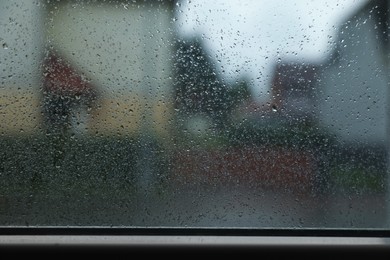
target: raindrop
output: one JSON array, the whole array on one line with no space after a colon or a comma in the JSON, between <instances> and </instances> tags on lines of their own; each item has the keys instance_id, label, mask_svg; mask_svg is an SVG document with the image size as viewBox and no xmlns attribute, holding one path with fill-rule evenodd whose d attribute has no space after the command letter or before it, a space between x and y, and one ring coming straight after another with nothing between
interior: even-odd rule
<instances>
[{"instance_id":1,"label":"raindrop","mask_svg":"<svg viewBox=\"0 0 390 260\"><path fill-rule=\"evenodd\" d=\"M3 43L2 45L3 49L7 50L8 48L8 47L7 43Z\"/></svg>"}]
</instances>

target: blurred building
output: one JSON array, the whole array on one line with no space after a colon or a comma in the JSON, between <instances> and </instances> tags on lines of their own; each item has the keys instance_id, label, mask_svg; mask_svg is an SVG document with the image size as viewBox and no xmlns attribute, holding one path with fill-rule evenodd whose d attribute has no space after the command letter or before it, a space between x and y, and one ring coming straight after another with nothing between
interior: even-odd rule
<instances>
[{"instance_id":1,"label":"blurred building","mask_svg":"<svg viewBox=\"0 0 390 260\"><path fill-rule=\"evenodd\" d=\"M174 1L70 1L38 1L24 2L16 1L8 1L2 9L2 35L0 40L3 47L1 51L4 58L2 63L0 96L2 100L1 119L1 130L3 134L18 134L22 131L34 134L39 133L41 128L54 127L61 123L61 117L66 117L63 123L68 124L71 131L76 129L80 134L107 135L135 135L148 133L159 136L168 134L173 110L172 100L173 58L175 32L173 28Z\"/></svg>"},{"instance_id":2,"label":"blurred building","mask_svg":"<svg viewBox=\"0 0 390 260\"><path fill-rule=\"evenodd\" d=\"M148 132L153 135L169 134L169 122L172 115L171 101L173 41L175 34L172 23L173 15L173 1L103 1L79 3L74 1L63 1L49 5L47 20L47 38L51 48L59 51L75 70L82 72L100 95L90 112L86 129L88 133L104 135L135 135Z\"/></svg>"},{"instance_id":3,"label":"blurred building","mask_svg":"<svg viewBox=\"0 0 390 260\"><path fill-rule=\"evenodd\" d=\"M293 61L285 61L287 62L274 64L270 87L270 99L265 102L260 103L250 96L249 96L239 105L234 114L234 119L237 124L244 119L248 120L259 127L269 127L274 126L283 127L287 129L293 125L298 126L313 125L318 123L318 108L317 104L319 95L317 86L317 82L320 71L320 65L312 63Z\"/></svg>"},{"instance_id":4,"label":"blurred building","mask_svg":"<svg viewBox=\"0 0 390 260\"><path fill-rule=\"evenodd\" d=\"M349 143L357 143L378 146L382 146L387 143L388 135L387 129L389 85L389 50L388 45L389 33L388 0L375 0L367 2L360 10L348 17L339 29L333 53L326 64L322 64L322 71L318 83L321 98L318 101L320 124L335 133L339 139Z\"/></svg>"}]
</instances>

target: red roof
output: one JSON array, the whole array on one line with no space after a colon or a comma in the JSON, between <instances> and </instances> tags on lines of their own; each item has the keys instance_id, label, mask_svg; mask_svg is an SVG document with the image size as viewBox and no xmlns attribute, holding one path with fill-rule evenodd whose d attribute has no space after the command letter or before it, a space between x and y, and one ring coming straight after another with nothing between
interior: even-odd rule
<instances>
[{"instance_id":1,"label":"red roof","mask_svg":"<svg viewBox=\"0 0 390 260\"><path fill-rule=\"evenodd\" d=\"M44 63L44 90L54 94L63 95L82 95L80 96L89 95L94 95L95 89L93 85L89 83L87 79L81 75L84 75L71 66L71 64L57 54L51 52L46 59Z\"/></svg>"}]
</instances>

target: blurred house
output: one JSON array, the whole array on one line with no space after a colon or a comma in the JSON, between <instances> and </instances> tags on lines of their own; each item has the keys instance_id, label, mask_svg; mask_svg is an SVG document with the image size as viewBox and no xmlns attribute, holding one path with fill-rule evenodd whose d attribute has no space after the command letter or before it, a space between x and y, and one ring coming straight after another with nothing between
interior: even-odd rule
<instances>
[{"instance_id":1,"label":"blurred house","mask_svg":"<svg viewBox=\"0 0 390 260\"><path fill-rule=\"evenodd\" d=\"M274 67L270 87L270 99L265 102L259 102L249 95L238 107L235 111L234 116L234 121L239 122L244 119L249 120L250 123L258 127L266 127L271 128L276 127L283 128L287 131L289 127L293 125L298 126L303 126L308 125L312 126L317 123L319 114L317 103L319 94L317 87L317 82L320 71L320 64L298 62L292 61L283 63L277 63Z\"/></svg>"},{"instance_id":2,"label":"blurred house","mask_svg":"<svg viewBox=\"0 0 390 260\"><path fill-rule=\"evenodd\" d=\"M57 51L72 65L73 69L83 74L88 80L88 84L93 85L99 95L94 105L88 113L86 129L87 133L101 135L131 135L148 134L160 136L168 134L173 110L171 106L172 78L172 58L174 49L172 44L175 36L172 23L173 13L173 1L121 1L107 2L101 1L80 3L72 1L61 1L48 5L47 16L47 41L53 49Z\"/></svg>"},{"instance_id":3,"label":"blurred house","mask_svg":"<svg viewBox=\"0 0 390 260\"><path fill-rule=\"evenodd\" d=\"M41 128L52 127L62 123L76 129L79 133L105 136L150 134L157 136L167 135L170 131L170 122L173 109L172 100L172 73L175 31L173 27L174 1L89 1L81 2L68 0L51 2L37 1L30 3L10 0L2 10L2 35L0 39L2 46L2 63L0 96L1 100L1 130L3 134L17 134L21 131L36 134L42 133ZM67 118L62 121L61 116Z\"/></svg>"},{"instance_id":4,"label":"blurred house","mask_svg":"<svg viewBox=\"0 0 390 260\"><path fill-rule=\"evenodd\" d=\"M388 46L389 32L389 19L388 15L389 9L389 1L385 0L368 1L360 10L348 17L339 29L333 53L326 64L322 64L322 71L319 77L318 86L320 93L318 101L318 108L320 112L318 116L321 125L335 133L339 139L346 143L379 146L387 145L388 135L388 126L389 72L389 50Z\"/></svg>"}]
</instances>

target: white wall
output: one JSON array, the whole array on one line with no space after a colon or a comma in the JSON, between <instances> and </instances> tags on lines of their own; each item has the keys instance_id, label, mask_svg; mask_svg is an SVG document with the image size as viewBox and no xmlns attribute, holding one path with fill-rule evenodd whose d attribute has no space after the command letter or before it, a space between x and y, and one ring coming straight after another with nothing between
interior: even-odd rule
<instances>
[{"instance_id":1,"label":"white wall","mask_svg":"<svg viewBox=\"0 0 390 260\"><path fill-rule=\"evenodd\" d=\"M388 77L389 72L385 64L385 55L382 51L381 46L378 40L378 31L376 31L373 16L369 17L361 14L342 27L338 36L339 57L337 63L325 65L319 88L321 93L320 98L318 103L320 112L319 118L321 124L337 134L341 140L349 142L365 142L371 144L384 144L387 139L387 131L386 127L387 121Z\"/></svg>"},{"instance_id":2,"label":"white wall","mask_svg":"<svg viewBox=\"0 0 390 260\"><path fill-rule=\"evenodd\" d=\"M40 67L42 59L43 43L43 13L44 9L39 1L1 0L0 3L0 134L5 135L14 135L37 134L41 125L40 89L41 85L41 72Z\"/></svg>"}]
</instances>

